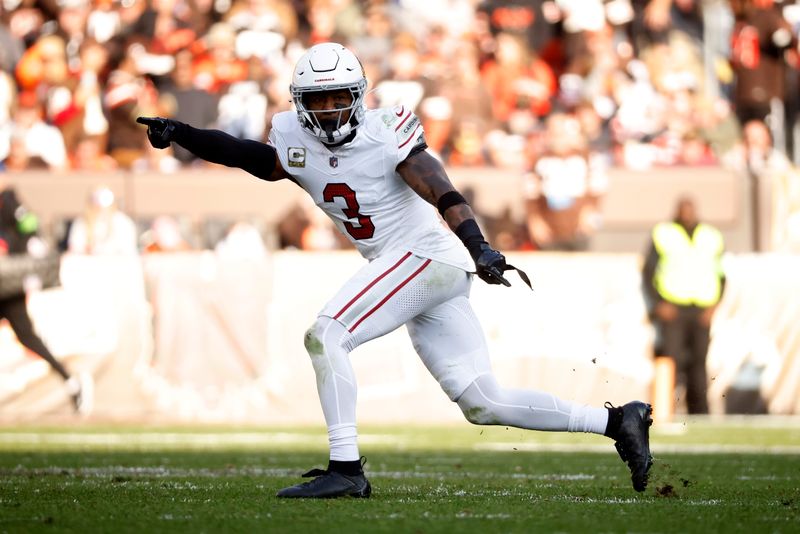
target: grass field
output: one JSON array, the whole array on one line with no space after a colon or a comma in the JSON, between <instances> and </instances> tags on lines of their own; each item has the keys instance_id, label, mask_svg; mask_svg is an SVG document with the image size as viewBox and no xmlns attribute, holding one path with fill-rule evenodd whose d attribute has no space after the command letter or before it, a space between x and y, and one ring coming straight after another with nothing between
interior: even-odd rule
<instances>
[{"instance_id":1,"label":"grass field","mask_svg":"<svg viewBox=\"0 0 800 534\"><path fill-rule=\"evenodd\" d=\"M631 489L627 470L608 440L599 436L538 433L465 425L442 428L362 428L361 450L368 459L366 470L374 489L370 500L286 501L273 497L279 488L299 481L299 474L327 460L324 428L116 427L93 426L0 428L0 532L362 532L482 532L748 532L800 532L800 420L740 419L723 422L693 419L684 424L652 430L652 447L656 460L647 492L639 495Z\"/></svg>"}]
</instances>

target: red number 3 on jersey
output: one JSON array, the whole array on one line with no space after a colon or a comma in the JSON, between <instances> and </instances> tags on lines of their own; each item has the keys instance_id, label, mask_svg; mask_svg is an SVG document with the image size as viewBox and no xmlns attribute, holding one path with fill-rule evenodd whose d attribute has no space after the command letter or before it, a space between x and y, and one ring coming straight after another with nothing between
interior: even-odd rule
<instances>
[{"instance_id":1,"label":"red number 3 on jersey","mask_svg":"<svg viewBox=\"0 0 800 534\"><path fill-rule=\"evenodd\" d=\"M356 219L358 222L358 226L349 221L344 223L345 228L350 235L357 240L373 238L375 228L370 217L359 213L360 206L356 198L356 193L346 183L328 183L323 191L323 198L325 202L333 202L335 198L339 197L344 199L347 207L342 209L344 214L348 219Z\"/></svg>"}]
</instances>

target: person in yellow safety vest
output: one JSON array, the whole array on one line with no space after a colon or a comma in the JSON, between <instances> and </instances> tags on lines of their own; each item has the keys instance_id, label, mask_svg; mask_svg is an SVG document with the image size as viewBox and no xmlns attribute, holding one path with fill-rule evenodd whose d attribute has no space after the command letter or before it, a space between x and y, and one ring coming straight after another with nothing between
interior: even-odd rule
<instances>
[{"instance_id":1,"label":"person in yellow safety vest","mask_svg":"<svg viewBox=\"0 0 800 534\"><path fill-rule=\"evenodd\" d=\"M723 237L719 230L708 224L699 221L695 204L691 198L681 197L678 202L674 221L659 223L653 228L650 245L643 268L643 288L651 318L657 330L656 356L674 358L678 382L685 385L687 410L690 414L708 414L706 360L710 339L710 327L713 314L724 290L725 278L721 263L724 246Z\"/></svg>"}]
</instances>

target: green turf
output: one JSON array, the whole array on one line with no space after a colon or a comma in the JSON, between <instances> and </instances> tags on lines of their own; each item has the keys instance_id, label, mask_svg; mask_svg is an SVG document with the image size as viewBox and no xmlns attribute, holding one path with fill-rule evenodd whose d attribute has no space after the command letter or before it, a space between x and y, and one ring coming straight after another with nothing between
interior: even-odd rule
<instances>
[{"instance_id":1,"label":"green turf","mask_svg":"<svg viewBox=\"0 0 800 534\"><path fill-rule=\"evenodd\" d=\"M717 423L701 420L653 431L652 444L656 460L648 490L640 495L631 489L627 470L604 437L539 433L464 425L442 428L363 428L362 452L370 459L366 470L375 490L370 500L284 501L273 497L278 488L298 482L298 474L326 460L324 428L277 429L202 427L159 428L87 426L55 428L0 428L0 532L352 532L725 532L800 532L800 427L796 421L770 422L758 420Z\"/></svg>"}]
</instances>

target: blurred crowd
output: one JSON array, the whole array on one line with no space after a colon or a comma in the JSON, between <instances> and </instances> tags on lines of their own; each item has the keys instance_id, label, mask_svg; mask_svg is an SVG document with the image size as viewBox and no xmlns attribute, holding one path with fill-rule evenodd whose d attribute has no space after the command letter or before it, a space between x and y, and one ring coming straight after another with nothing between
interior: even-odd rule
<instances>
[{"instance_id":1,"label":"blurred crowd","mask_svg":"<svg viewBox=\"0 0 800 534\"><path fill-rule=\"evenodd\" d=\"M238 137L265 141L272 115L291 108L288 88L295 60L312 44L333 40L349 46L362 60L370 86L368 107L407 105L421 117L430 149L449 166L484 166L523 172L528 217L514 228L509 220L490 221L509 249L583 250L601 219L600 199L609 187L605 172L611 165L644 170L657 166L724 165L757 173L777 165L789 168L797 140L791 135L798 115L798 39L800 2L767 0L1 0L0 5L0 173L27 170L169 172L204 164L182 149L152 150L135 118L140 115L169 116L198 127L218 128ZM278 245L321 249L343 246L309 210L299 207L278 234Z\"/></svg>"}]
</instances>

